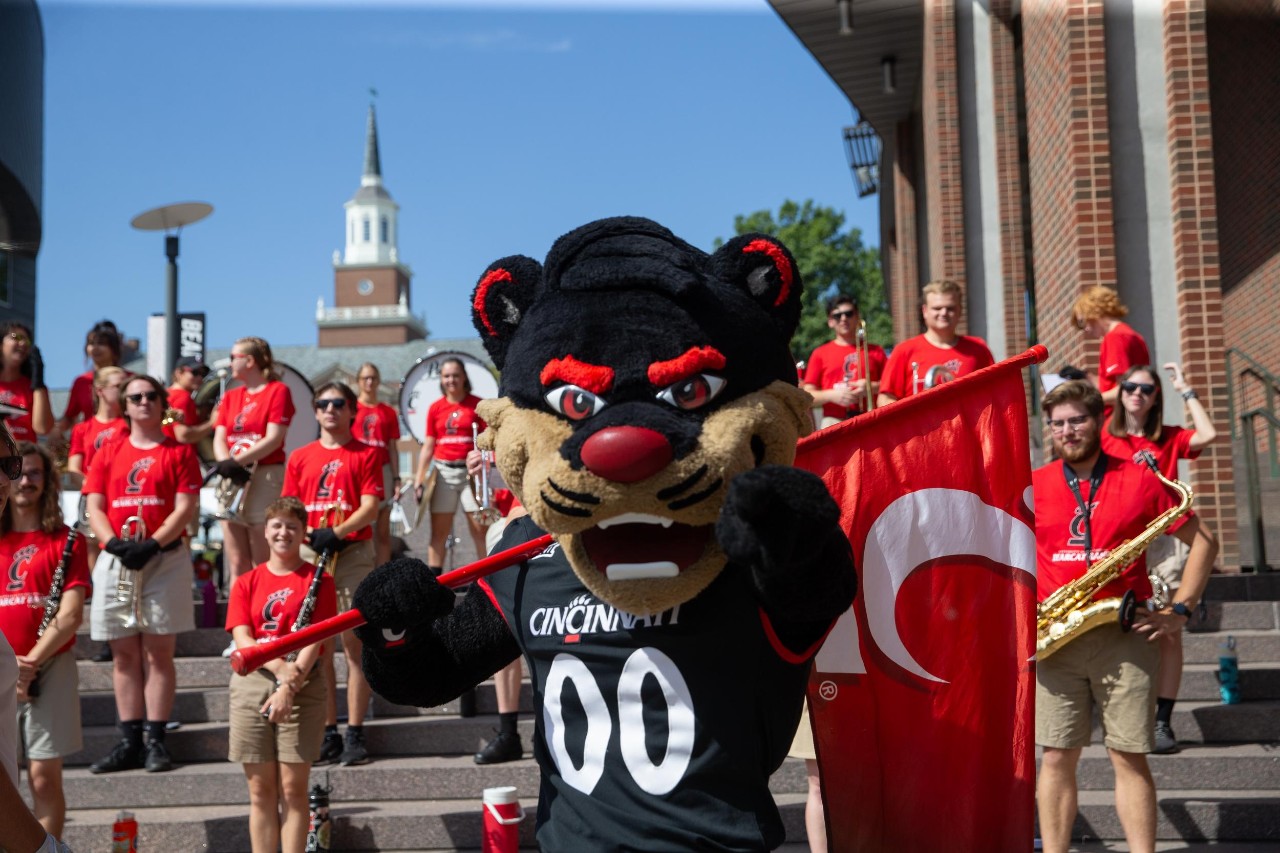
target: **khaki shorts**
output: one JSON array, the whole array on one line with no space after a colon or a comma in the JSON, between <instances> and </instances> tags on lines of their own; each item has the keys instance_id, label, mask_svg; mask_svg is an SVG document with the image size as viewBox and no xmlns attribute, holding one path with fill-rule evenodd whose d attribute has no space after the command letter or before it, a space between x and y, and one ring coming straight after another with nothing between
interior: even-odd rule
<instances>
[{"instance_id":1,"label":"khaki shorts","mask_svg":"<svg viewBox=\"0 0 1280 853\"><path fill-rule=\"evenodd\" d=\"M434 463L437 473L437 482L430 501L430 512L434 514L454 514L460 503L467 513L479 511L479 506L472 492L468 476L465 467L455 467Z\"/></svg>"},{"instance_id":2,"label":"khaki shorts","mask_svg":"<svg viewBox=\"0 0 1280 853\"><path fill-rule=\"evenodd\" d=\"M809 714L809 706L806 698L798 727L792 744L788 752L788 757L810 760L816 760L816 749Z\"/></svg>"},{"instance_id":3,"label":"khaki shorts","mask_svg":"<svg viewBox=\"0 0 1280 853\"><path fill-rule=\"evenodd\" d=\"M25 752L28 760L52 760L77 752L82 748L80 701L78 690L78 673L74 653L67 652L56 655L42 670L39 679L39 696L27 703L19 703L17 711L17 727L21 744L25 744Z\"/></svg>"},{"instance_id":4,"label":"khaki shorts","mask_svg":"<svg viewBox=\"0 0 1280 853\"><path fill-rule=\"evenodd\" d=\"M324 729L325 701L326 692L324 680L316 666L295 698L293 708L287 723L272 724L260 714L260 709L275 690L275 678L264 670L258 670L246 676L233 675L230 684L229 709L230 722L228 759L233 762L248 764L275 762L311 764L319 758Z\"/></svg>"},{"instance_id":5,"label":"khaki shorts","mask_svg":"<svg viewBox=\"0 0 1280 853\"><path fill-rule=\"evenodd\" d=\"M285 466L281 464L273 465L257 465L254 470L240 515L249 525L265 525L265 513L267 508L281 496Z\"/></svg>"},{"instance_id":6,"label":"khaki shorts","mask_svg":"<svg viewBox=\"0 0 1280 853\"><path fill-rule=\"evenodd\" d=\"M194 630L193 585L193 564L185 539L177 548L154 556L141 571L124 569L117 558L104 551L100 553L93 569L92 578L94 592L90 609L90 637L96 641L120 639L143 633L162 635ZM136 584L141 584L141 622L131 627L125 625L131 610L131 603L116 601L116 589L122 572L130 572Z\"/></svg>"},{"instance_id":7,"label":"khaki shorts","mask_svg":"<svg viewBox=\"0 0 1280 853\"><path fill-rule=\"evenodd\" d=\"M1189 546L1175 536L1165 535L1159 537L1147 551L1147 562L1150 574L1161 578L1171 590L1178 589L1189 554Z\"/></svg>"},{"instance_id":8,"label":"khaki shorts","mask_svg":"<svg viewBox=\"0 0 1280 853\"><path fill-rule=\"evenodd\" d=\"M1037 685L1035 719L1037 744L1062 749L1080 748L1090 744L1093 704L1100 708L1105 746L1127 753L1149 753L1154 745L1153 724L1156 698L1155 679L1160 657L1160 643L1149 641L1144 634L1121 632L1116 625L1102 625L1072 640L1048 659L1037 663Z\"/></svg>"},{"instance_id":9,"label":"khaki shorts","mask_svg":"<svg viewBox=\"0 0 1280 853\"><path fill-rule=\"evenodd\" d=\"M379 505L380 508L390 508L394 500L394 478L393 478L390 464L387 463L382 466L382 479L384 494L384 499Z\"/></svg>"},{"instance_id":10,"label":"khaki shorts","mask_svg":"<svg viewBox=\"0 0 1280 853\"><path fill-rule=\"evenodd\" d=\"M352 598L357 587L375 568L375 551L372 539L366 539L351 544L339 552L336 566L333 571L336 590L338 613L352 609ZM300 552L303 559L314 564L318 556L310 547L303 545Z\"/></svg>"}]
</instances>

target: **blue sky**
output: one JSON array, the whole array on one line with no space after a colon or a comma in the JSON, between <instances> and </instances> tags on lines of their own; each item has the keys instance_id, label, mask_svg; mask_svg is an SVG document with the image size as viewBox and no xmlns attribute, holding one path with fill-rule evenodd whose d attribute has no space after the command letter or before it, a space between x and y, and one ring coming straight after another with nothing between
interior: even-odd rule
<instances>
[{"instance_id":1,"label":"blue sky","mask_svg":"<svg viewBox=\"0 0 1280 853\"><path fill-rule=\"evenodd\" d=\"M46 42L44 240L39 257L38 336L53 387L64 387L83 367L83 332L103 316L141 337L148 313L163 310L165 262L161 235L130 229L131 217L154 206L181 201L209 201L216 212L181 235L180 309L208 313L210 345L225 346L243 335L261 335L275 344L314 343L316 299L333 300L332 252L343 247L343 207L359 184L369 88L376 88L384 183L400 205L400 256L413 270L413 309L425 312L433 338L472 335L466 297L488 262L515 252L541 259L557 235L597 217L622 214L651 216L702 248L731 233L734 215L807 198L845 211L870 244L878 242L875 198L857 201L839 136L853 114L846 99L763 0L473 0L469 3L395 0L360 7L337 2L46 2L41 3Z\"/></svg>"}]
</instances>

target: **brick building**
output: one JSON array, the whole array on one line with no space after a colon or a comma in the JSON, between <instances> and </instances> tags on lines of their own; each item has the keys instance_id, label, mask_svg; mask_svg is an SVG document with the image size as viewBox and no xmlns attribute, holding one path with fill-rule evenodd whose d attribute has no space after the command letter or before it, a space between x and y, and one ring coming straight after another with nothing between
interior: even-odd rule
<instances>
[{"instance_id":1,"label":"brick building","mask_svg":"<svg viewBox=\"0 0 1280 853\"><path fill-rule=\"evenodd\" d=\"M1041 342L1050 349L1049 370L1068 363L1096 370L1096 343L1086 341L1070 322L1072 304L1079 292L1098 283L1116 288L1131 310L1128 321L1148 339L1156 362L1181 361L1218 427L1227 431L1231 414L1262 404L1262 382L1244 375L1234 352L1228 376L1228 347L1236 348L1272 374L1280 374L1280 204L1280 2L1263 0L769 0L881 139L879 178L882 259L898 338L919 333L918 287L928 279L951 278L966 286L968 333L984 336L999 359ZM1198 510L1220 532L1224 568L1242 563L1237 500L1231 441L1218 441L1190 469ZM1166 422L1181 423L1185 417L1177 395L1166 395Z\"/></svg>"}]
</instances>

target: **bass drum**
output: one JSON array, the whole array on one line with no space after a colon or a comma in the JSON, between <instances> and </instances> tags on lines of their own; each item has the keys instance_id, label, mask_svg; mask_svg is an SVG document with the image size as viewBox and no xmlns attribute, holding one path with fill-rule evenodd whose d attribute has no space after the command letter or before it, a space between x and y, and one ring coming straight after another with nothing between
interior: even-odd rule
<instances>
[{"instance_id":1,"label":"bass drum","mask_svg":"<svg viewBox=\"0 0 1280 853\"><path fill-rule=\"evenodd\" d=\"M438 352L428 351L427 355L417 361L405 376L400 390L399 409L402 421L412 436L421 444L426 437L426 418L428 410L435 401L443 396L440 387L439 375L441 366L446 360L457 359L463 363L474 395L482 399L492 399L499 395L497 376L493 368L471 355L462 352L448 351Z\"/></svg>"},{"instance_id":2,"label":"bass drum","mask_svg":"<svg viewBox=\"0 0 1280 853\"><path fill-rule=\"evenodd\" d=\"M283 362L275 361L274 368L289 389L296 412L286 432L285 449L287 454L319 438L319 423L310 415L314 391L310 383L300 372ZM219 374L226 370L226 390L242 386L242 381L230 378L230 359L223 359L211 364L213 369L209 377L193 397L202 414L217 407L223 390ZM210 466L215 460L212 434L197 444L197 452L203 462Z\"/></svg>"}]
</instances>

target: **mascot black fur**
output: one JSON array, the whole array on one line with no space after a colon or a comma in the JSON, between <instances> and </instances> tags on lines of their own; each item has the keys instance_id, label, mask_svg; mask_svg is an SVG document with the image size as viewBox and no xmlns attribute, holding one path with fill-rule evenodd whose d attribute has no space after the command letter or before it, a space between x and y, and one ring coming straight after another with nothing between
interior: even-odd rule
<instances>
[{"instance_id":1,"label":"mascot black fur","mask_svg":"<svg viewBox=\"0 0 1280 853\"><path fill-rule=\"evenodd\" d=\"M811 429L809 396L799 389L787 344L798 320L801 285L794 261L782 243L764 235L739 236L709 256L648 219L618 218L593 222L558 239L543 266L528 257L507 257L489 266L473 293L473 320L501 375L502 398L484 402L479 411L489 425L480 445L496 450L496 465L530 513L507 524L500 550L550 531L556 540L544 553L480 582L460 603L417 561L399 560L380 567L358 588L354 603L367 620L363 666L375 690L393 702L430 706L450 700L523 654L533 683L538 719L534 750L542 772L537 837L543 850L756 850L776 848L785 837L768 785L794 735L811 657L834 621L853 601L856 574L835 504L817 477L791 467L797 439Z\"/></svg>"}]
</instances>

